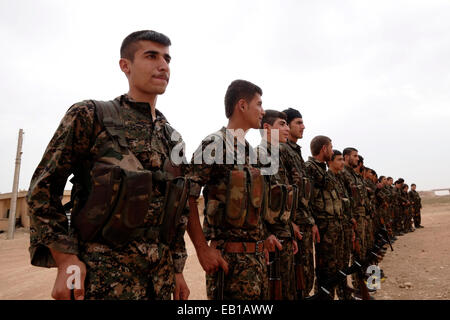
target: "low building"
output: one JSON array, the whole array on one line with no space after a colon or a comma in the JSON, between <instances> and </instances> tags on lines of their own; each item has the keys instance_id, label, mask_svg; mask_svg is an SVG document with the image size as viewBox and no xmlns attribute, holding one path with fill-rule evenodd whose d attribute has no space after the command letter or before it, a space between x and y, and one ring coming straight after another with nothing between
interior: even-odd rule
<instances>
[{"instance_id":1,"label":"low building","mask_svg":"<svg viewBox=\"0 0 450 320\"><path fill-rule=\"evenodd\" d=\"M19 191L17 199L16 220L16 224L20 222L20 223L24 228L29 229L30 225L30 218L28 214L29 209L26 200L27 191ZM0 195L0 231L8 231L10 209L11 207L11 201L12 193L4 193ZM62 201L62 205L70 201L70 196L71 192L65 189L64 194Z\"/></svg>"}]
</instances>

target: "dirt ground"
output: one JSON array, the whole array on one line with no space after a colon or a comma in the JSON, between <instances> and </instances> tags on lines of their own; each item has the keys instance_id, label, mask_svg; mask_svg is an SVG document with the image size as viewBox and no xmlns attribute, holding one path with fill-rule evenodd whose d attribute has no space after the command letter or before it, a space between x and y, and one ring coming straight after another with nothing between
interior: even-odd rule
<instances>
[{"instance_id":1,"label":"dirt ground","mask_svg":"<svg viewBox=\"0 0 450 320\"><path fill-rule=\"evenodd\" d=\"M385 281L381 283L381 288L373 296L378 300L394 300L405 299L426 300L430 299L445 300L450 299L450 201L432 202L425 205L422 214L422 223L426 227L400 237L395 243L393 252L388 251L380 264L387 277ZM51 299L51 292L56 274L56 269L37 268L30 265L28 249L29 241L29 234L18 228L14 240L6 240L6 233L0 234L0 300L11 299L29 299L33 300L44 299ZM187 251L189 255L184 273L188 285L191 291L190 299L206 299L205 286L205 275L198 262L195 250L187 235L186 236Z\"/></svg>"}]
</instances>

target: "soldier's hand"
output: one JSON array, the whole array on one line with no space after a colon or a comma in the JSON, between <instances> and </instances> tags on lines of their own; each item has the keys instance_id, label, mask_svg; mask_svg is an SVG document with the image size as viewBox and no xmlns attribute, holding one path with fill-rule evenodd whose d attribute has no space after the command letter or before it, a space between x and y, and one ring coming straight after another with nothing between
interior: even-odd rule
<instances>
[{"instance_id":1,"label":"soldier's hand","mask_svg":"<svg viewBox=\"0 0 450 320\"><path fill-rule=\"evenodd\" d=\"M297 254L298 250L298 245L296 240L294 240L296 239L292 240L293 244L293 253L294 255Z\"/></svg>"},{"instance_id":2,"label":"soldier's hand","mask_svg":"<svg viewBox=\"0 0 450 320\"><path fill-rule=\"evenodd\" d=\"M71 291L70 284L74 282L74 296L75 300L84 300L85 290L84 284L86 276L86 267L84 263L80 261L76 255L72 254L67 254L50 249L53 257L58 267L57 275L52 292L52 298L59 300L71 300Z\"/></svg>"},{"instance_id":3,"label":"soldier's hand","mask_svg":"<svg viewBox=\"0 0 450 320\"><path fill-rule=\"evenodd\" d=\"M353 218L352 217L351 221L353 225L353 229L356 229L357 227L357 223L355 219Z\"/></svg>"},{"instance_id":4,"label":"soldier's hand","mask_svg":"<svg viewBox=\"0 0 450 320\"><path fill-rule=\"evenodd\" d=\"M182 273L176 273L175 276L175 285L174 300L188 300L189 295L190 291L185 281L184 277Z\"/></svg>"},{"instance_id":5,"label":"soldier's hand","mask_svg":"<svg viewBox=\"0 0 450 320\"><path fill-rule=\"evenodd\" d=\"M303 237L301 231L300 233L300 229L298 225L292 222L292 225L294 233L295 238L299 239L297 240L302 240Z\"/></svg>"},{"instance_id":6,"label":"soldier's hand","mask_svg":"<svg viewBox=\"0 0 450 320\"><path fill-rule=\"evenodd\" d=\"M317 225L315 223L312 228L312 232L313 242L318 243L320 243L320 236Z\"/></svg>"},{"instance_id":7,"label":"soldier's hand","mask_svg":"<svg viewBox=\"0 0 450 320\"><path fill-rule=\"evenodd\" d=\"M266 247L268 251L271 252L275 251L275 245L280 251L282 250L282 246L281 242L277 239L275 235L270 235L265 241L265 249Z\"/></svg>"},{"instance_id":8,"label":"soldier's hand","mask_svg":"<svg viewBox=\"0 0 450 320\"><path fill-rule=\"evenodd\" d=\"M228 263L224 259L218 249L209 246L205 246L204 250L200 250L198 253L198 258L201 265L204 270L207 274L212 274L218 271L219 267L223 269L226 275L228 272Z\"/></svg>"}]
</instances>

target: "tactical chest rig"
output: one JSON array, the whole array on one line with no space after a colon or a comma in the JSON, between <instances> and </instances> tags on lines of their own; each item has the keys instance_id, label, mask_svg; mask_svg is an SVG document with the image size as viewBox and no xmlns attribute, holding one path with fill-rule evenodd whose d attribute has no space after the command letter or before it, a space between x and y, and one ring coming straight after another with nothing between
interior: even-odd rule
<instances>
[{"instance_id":1,"label":"tactical chest rig","mask_svg":"<svg viewBox=\"0 0 450 320\"><path fill-rule=\"evenodd\" d=\"M169 244L173 241L180 216L186 205L188 190L188 184L185 177L181 176L181 168L174 166L167 158L163 170L153 171L145 170L140 162L130 150L125 139L124 126L120 106L116 100L106 102L102 101L93 101L97 118L108 134L109 138L101 147L95 158L90 172L89 183L85 182L83 187L88 190L87 197L79 198L77 192L72 194L73 209L72 214L74 225L82 242L98 241L107 243L114 246L121 246L127 244L132 238L141 237L150 238ZM149 205L152 199L152 188L154 183L166 183L164 202L158 226L144 228L145 219L149 211ZM168 129L174 130L167 124Z\"/></svg>"},{"instance_id":2,"label":"tactical chest rig","mask_svg":"<svg viewBox=\"0 0 450 320\"><path fill-rule=\"evenodd\" d=\"M310 161L308 165L314 166L316 171L321 176L314 180L313 203L313 208L317 210L316 217L320 219L343 219L343 209L342 200L339 194L336 189L335 185L337 182L332 179L329 174L322 172L322 170L314 161Z\"/></svg>"},{"instance_id":3,"label":"tactical chest rig","mask_svg":"<svg viewBox=\"0 0 450 320\"><path fill-rule=\"evenodd\" d=\"M205 197L205 210L208 223L217 227L224 227L240 228L248 230L255 229L260 222L260 218L265 209L264 203L266 196L266 187L264 179L259 169L249 166L236 165L234 169L228 171L226 179L226 187L213 185L209 185L204 193ZM218 131L212 135L224 143L230 143L232 142L224 140L224 133Z\"/></svg>"},{"instance_id":4,"label":"tactical chest rig","mask_svg":"<svg viewBox=\"0 0 450 320\"><path fill-rule=\"evenodd\" d=\"M286 143L286 151L288 152L289 156L295 159L294 164L297 171L301 176L301 181L298 182L297 187L297 207L299 204L300 201L305 208L308 208L311 197L312 187L310 179L306 175L305 170L299 164L303 162L299 154L298 154Z\"/></svg>"}]
</instances>

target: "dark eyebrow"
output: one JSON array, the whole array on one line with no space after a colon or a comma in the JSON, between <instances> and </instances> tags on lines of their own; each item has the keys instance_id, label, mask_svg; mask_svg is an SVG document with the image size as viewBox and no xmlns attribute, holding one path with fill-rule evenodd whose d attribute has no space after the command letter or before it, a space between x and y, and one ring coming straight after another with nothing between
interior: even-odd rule
<instances>
[{"instance_id":1,"label":"dark eyebrow","mask_svg":"<svg viewBox=\"0 0 450 320\"><path fill-rule=\"evenodd\" d=\"M153 50L147 50L149 51L145 51L144 54L145 55L151 54L160 55L161 53L157 51ZM170 61L171 60L171 56L168 54L166 53L163 55L165 59Z\"/></svg>"}]
</instances>

